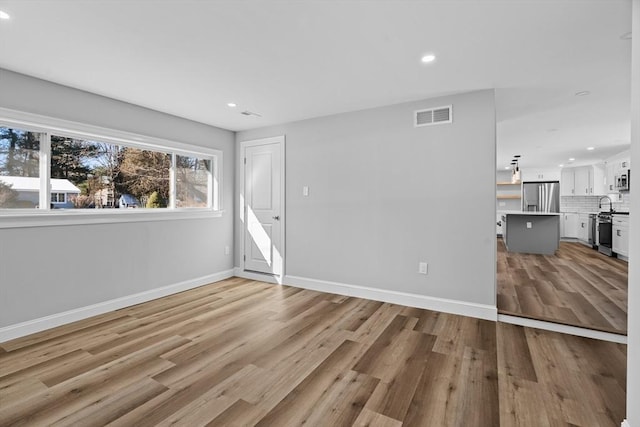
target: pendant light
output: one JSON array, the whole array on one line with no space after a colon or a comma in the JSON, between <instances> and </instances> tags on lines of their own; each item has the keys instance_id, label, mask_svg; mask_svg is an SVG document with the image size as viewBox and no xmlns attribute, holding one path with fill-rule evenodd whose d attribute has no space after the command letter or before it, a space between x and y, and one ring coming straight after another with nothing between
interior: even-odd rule
<instances>
[{"instance_id":1,"label":"pendant light","mask_svg":"<svg viewBox=\"0 0 640 427\"><path fill-rule=\"evenodd\" d=\"M514 155L514 160L510 163L513 165L512 178L512 183L517 183L521 180L521 175L519 167L519 161L520 155Z\"/></svg>"}]
</instances>

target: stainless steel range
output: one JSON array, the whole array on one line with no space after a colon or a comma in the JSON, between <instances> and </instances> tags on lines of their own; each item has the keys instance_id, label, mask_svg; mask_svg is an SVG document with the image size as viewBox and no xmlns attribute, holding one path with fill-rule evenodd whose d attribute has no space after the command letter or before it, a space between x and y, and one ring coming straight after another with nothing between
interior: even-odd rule
<instances>
[{"instance_id":1,"label":"stainless steel range","mask_svg":"<svg viewBox=\"0 0 640 427\"><path fill-rule=\"evenodd\" d=\"M598 214L598 234L599 238L598 251L608 256L612 256L612 212L602 212Z\"/></svg>"}]
</instances>

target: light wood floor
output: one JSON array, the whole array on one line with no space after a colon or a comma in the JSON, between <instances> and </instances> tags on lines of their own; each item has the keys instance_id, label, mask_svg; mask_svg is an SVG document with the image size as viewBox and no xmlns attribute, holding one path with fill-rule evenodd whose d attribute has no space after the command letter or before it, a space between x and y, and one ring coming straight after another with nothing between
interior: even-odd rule
<instances>
[{"instance_id":1,"label":"light wood floor","mask_svg":"<svg viewBox=\"0 0 640 427\"><path fill-rule=\"evenodd\" d=\"M582 244L575 242L561 242L559 249L554 256L515 253L506 251L503 241L498 238L498 253L497 284L498 292L497 305L500 313L509 314L621 334L627 334L627 310L628 264L616 258L608 257Z\"/></svg>"},{"instance_id":2,"label":"light wood floor","mask_svg":"<svg viewBox=\"0 0 640 427\"><path fill-rule=\"evenodd\" d=\"M0 425L146 426L165 425L200 426L423 426L618 426L625 415L626 346L453 315L233 278L203 287L0 344Z\"/></svg>"}]
</instances>

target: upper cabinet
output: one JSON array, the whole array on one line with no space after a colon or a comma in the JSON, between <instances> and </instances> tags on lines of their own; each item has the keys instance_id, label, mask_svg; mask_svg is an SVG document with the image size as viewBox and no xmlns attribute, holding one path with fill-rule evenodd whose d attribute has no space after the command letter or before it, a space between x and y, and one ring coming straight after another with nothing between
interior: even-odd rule
<instances>
[{"instance_id":1,"label":"upper cabinet","mask_svg":"<svg viewBox=\"0 0 640 427\"><path fill-rule=\"evenodd\" d=\"M571 169L563 169L561 173L560 186L560 196L572 196L576 195L575 192L575 174L574 169L570 168Z\"/></svg>"},{"instance_id":2,"label":"upper cabinet","mask_svg":"<svg viewBox=\"0 0 640 427\"><path fill-rule=\"evenodd\" d=\"M604 165L600 164L596 165L587 166L563 169L561 175L561 196L585 196L602 195L607 194L605 179L605 172Z\"/></svg>"},{"instance_id":3,"label":"upper cabinet","mask_svg":"<svg viewBox=\"0 0 640 427\"><path fill-rule=\"evenodd\" d=\"M606 189L608 193L617 193L616 184L616 178L615 163L607 163L605 168L606 170L605 178L606 184Z\"/></svg>"},{"instance_id":4,"label":"upper cabinet","mask_svg":"<svg viewBox=\"0 0 640 427\"><path fill-rule=\"evenodd\" d=\"M559 181L561 178L560 173L560 169L550 168L543 169L521 169L521 181L525 182L546 181Z\"/></svg>"},{"instance_id":5,"label":"upper cabinet","mask_svg":"<svg viewBox=\"0 0 640 427\"><path fill-rule=\"evenodd\" d=\"M606 171L605 169L606 181L605 185L607 193L618 193L619 191L616 187L616 183L619 176L626 173L630 168L630 156L629 152L624 152L606 161Z\"/></svg>"},{"instance_id":6,"label":"upper cabinet","mask_svg":"<svg viewBox=\"0 0 640 427\"><path fill-rule=\"evenodd\" d=\"M592 186L591 175L589 167L574 168L575 178L575 195L581 196L582 195L592 195Z\"/></svg>"}]
</instances>

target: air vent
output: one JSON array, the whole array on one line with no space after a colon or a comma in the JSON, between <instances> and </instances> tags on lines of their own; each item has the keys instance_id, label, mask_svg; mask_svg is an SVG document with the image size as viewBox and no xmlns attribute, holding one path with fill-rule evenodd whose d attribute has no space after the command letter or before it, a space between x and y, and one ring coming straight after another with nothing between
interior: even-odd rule
<instances>
[{"instance_id":1,"label":"air vent","mask_svg":"<svg viewBox=\"0 0 640 427\"><path fill-rule=\"evenodd\" d=\"M251 116L262 117L260 114L250 111L246 110L244 111L243 111L240 113L247 116Z\"/></svg>"},{"instance_id":2,"label":"air vent","mask_svg":"<svg viewBox=\"0 0 640 427\"><path fill-rule=\"evenodd\" d=\"M414 126L417 127L448 123L452 123L452 106L445 106L429 109L423 110L419 110L414 112Z\"/></svg>"}]
</instances>

